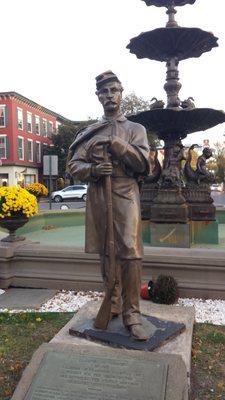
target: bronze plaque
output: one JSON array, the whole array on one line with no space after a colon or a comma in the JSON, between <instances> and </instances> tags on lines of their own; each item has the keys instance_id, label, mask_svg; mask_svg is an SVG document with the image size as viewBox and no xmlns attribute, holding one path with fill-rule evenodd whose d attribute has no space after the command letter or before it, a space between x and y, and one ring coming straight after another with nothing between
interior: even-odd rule
<instances>
[{"instance_id":1,"label":"bronze plaque","mask_svg":"<svg viewBox=\"0 0 225 400\"><path fill-rule=\"evenodd\" d=\"M119 358L98 356L86 354L78 355L73 355L67 352L62 351L58 352L47 352L41 362L34 379L24 400L112 400L165 400L167 378L168 368L168 364L160 361L141 361L134 358L124 357Z\"/></svg>"}]
</instances>

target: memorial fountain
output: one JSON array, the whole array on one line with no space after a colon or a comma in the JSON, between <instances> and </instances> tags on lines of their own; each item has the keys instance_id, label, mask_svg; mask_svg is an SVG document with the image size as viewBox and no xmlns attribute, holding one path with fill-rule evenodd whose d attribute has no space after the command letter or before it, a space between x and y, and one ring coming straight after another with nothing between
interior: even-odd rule
<instances>
[{"instance_id":1,"label":"memorial fountain","mask_svg":"<svg viewBox=\"0 0 225 400\"><path fill-rule=\"evenodd\" d=\"M145 58L162 62L166 62L166 82L164 86L167 96L167 104L164 108L164 101L156 101L152 105L151 109L129 117L132 120L140 123L157 135L159 139L164 141L164 159L162 169L156 157L153 174L146 179L142 189L141 199L142 205L142 218L151 221L151 228L154 223L154 231L158 226L162 233L162 224L170 224L183 224L183 229L186 229L185 236L190 236L193 232L202 228L213 231L213 235L217 237L215 219L215 209L210 193L210 184L213 180L213 176L207 172L206 161L212 154L206 151L199 157L196 169L191 168L191 151L194 146L189 149L189 156L185 157L182 141L188 134L209 129L225 121L225 113L211 108L196 108L192 97L182 101L179 97L181 86L178 69L180 61L192 58L196 58L218 46L216 37L210 32L204 31L198 28L180 27L175 18L177 6L183 6L187 4L194 4L196 0L142 0L149 6L165 7L167 9L168 21L165 27L142 33L138 36L131 39L127 48L140 59ZM187 162L183 168L185 158ZM189 243L194 241L190 238Z\"/></svg>"},{"instance_id":2,"label":"memorial fountain","mask_svg":"<svg viewBox=\"0 0 225 400\"><path fill-rule=\"evenodd\" d=\"M135 43L143 38L147 42L140 56L154 59L160 56L160 60L167 62L167 74L166 89L168 93L168 105L163 109L163 102L155 102L151 110L131 117L157 133L159 138L165 140L165 155L164 164L161 169L156 151L153 158L153 170L143 186L142 199L144 222L144 243L145 247L144 256L143 281L147 282L160 274L173 276L178 280L181 297L217 298L225 299L225 253L224 249L225 235L220 238L219 253L211 238L216 238L216 225L209 187L210 176L204 173L204 163L210 152L201 156L198 162L199 167L193 172L188 157L185 166L182 170L182 139L190 133L209 128L225 121L225 114L220 111L194 108L193 100L180 101L178 95L180 87L178 72L178 62L186 58L199 56L217 45L217 40L212 34L193 28L179 28L174 20L175 12L174 6L189 4L193 4L196 0L177 0L173 2L168 0L145 0L147 5L166 6L169 18L167 27L148 32L131 41L130 47L132 51ZM0 288L7 288L11 285L15 287L26 287L85 290L95 290L102 287L99 266L98 256L84 253L84 240L85 222L84 209L45 212L33 217L18 233L24 235L28 240L16 245L0 244L1 267L0 272ZM191 231L195 231L196 240L196 226L206 230L211 243L207 248L180 249L176 251L172 248L158 249L149 246L175 246L182 236L179 229L183 228L190 243ZM217 210L217 217L222 227L225 222L225 210ZM154 239L154 227L163 229L163 236ZM4 237L6 233L0 231L0 238ZM188 239L187 246L179 242L180 247L188 247ZM149 226L152 234L149 241ZM159 54L164 49L164 56ZM209 229L214 234L208 235ZM178 236L173 239L176 231ZM181 153L175 157L176 152Z\"/></svg>"}]
</instances>

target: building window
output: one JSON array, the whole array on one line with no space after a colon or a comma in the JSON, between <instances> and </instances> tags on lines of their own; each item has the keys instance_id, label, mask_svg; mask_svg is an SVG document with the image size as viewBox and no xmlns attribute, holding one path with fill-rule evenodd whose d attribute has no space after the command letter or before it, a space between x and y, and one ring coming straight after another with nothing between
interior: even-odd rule
<instances>
[{"instance_id":1,"label":"building window","mask_svg":"<svg viewBox=\"0 0 225 400\"><path fill-rule=\"evenodd\" d=\"M48 153L49 145L47 143L43 143L42 152L43 150L43 155L48 155Z\"/></svg>"},{"instance_id":2,"label":"building window","mask_svg":"<svg viewBox=\"0 0 225 400\"><path fill-rule=\"evenodd\" d=\"M0 105L0 127L4 127L6 126L5 115L5 107L4 105Z\"/></svg>"},{"instance_id":3,"label":"building window","mask_svg":"<svg viewBox=\"0 0 225 400\"><path fill-rule=\"evenodd\" d=\"M33 133L32 132L32 114L29 112L27 112L27 132Z\"/></svg>"},{"instance_id":4,"label":"building window","mask_svg":"<svg viewBox=\"0 0 225 400\"><path fill-rule=\"evenodd\" d=\"M53 133L53 122L51 121L49 121L49 134L52 135Z\"/></svg>"},{"instance_id":5,"label":"building window","mask_svg":"<svg viewBox=\"0 0 225 400\"><path fill-rule=\"evenodd\" d=\"M23 110L19 108L17 108L17 126L19 130L23 130Z\"/></svg>"},{"instance_id":6,"label":"building window","mask_svg":"<svg viewBox=\"0 0 225 400\"><path fill-rule=\"evenodd\" d=\"M9 174L5 173L0 173L0 186L8 186L9 176Z\"/></svg>"},{"instance_id":7,"label":"building window","mask_svg":"<svg viewBox=\"0 0 225 400\"><path fill-rule=\"evenodd\" d=\"M25 174L24 177L24 183L25 187L28 185L36 182L36 175L31 175Z\"/></svg>"},{"instance_id":8,"label":"building window","mask_svg":"<svg viewBox=\"0 0 225 400\"><path fill-rule=\"evenodd\" d=\"M58 134L59 126L62 124L60 122L56 121L56 131Z\"/></svg>"},{"instance_id":9,"label":"building window","mask_svg":"<svg viewBox=\"0 0 225 400\"><path fill-rule=\"evenodd\" d=\"M28 155L27 153L28 157L28 161L33 162L33 141L28 139L28 145L27 149Z\"/></svg>"},{"instance_id":10,"label":"building window","mask_svg":"<svg viewBox=\"0 0 225 400\"><path fill-rule=\"evenodd\" d=\"M24 138L22 137L18 137L18 156L19 160L24 160Z\"/></svg>"},{"instance_id":11,"label":"building window","mask_svg":"<svg viewBox=\"0 0 225 400\"><path fill-rule=\"evenodd\" d=\"M45 119L42 120L43 124L43 136L46 137L47 135L47 120Z\"/></svg>"},{"instance_id":12,"label":"building window","mask_svg":"<svg viewBox=\"0 0 225 400\"><path fill-rule=\"evenodd\" d=\"M2 136L0 136L0 159L6 159L6 135Z\"/></svg>"},{"instance_id":13,"label":"building window","mask_svg":"<svg viewBox=\"0 0 225 400\"><path fill-rule=\"evenodd\" d=\"M36 142L36 157L37 163L41 163L41 144L40 142Z\"/></svg>"},{"instance_id":14,"label":"building window","mask_svg":"<svg viewBox=\"0 0 225 400\"><path fill-rule=\"evenodd\" d=\"M35 116L35 133L39 135L40 135L40 120L39 116Z\"/></svg>"}]
</instances>

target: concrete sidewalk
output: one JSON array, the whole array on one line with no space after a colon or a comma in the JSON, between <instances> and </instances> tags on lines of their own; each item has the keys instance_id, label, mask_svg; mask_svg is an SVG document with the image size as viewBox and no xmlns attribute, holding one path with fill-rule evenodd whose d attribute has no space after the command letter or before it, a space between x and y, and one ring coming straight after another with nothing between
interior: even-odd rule
<instances>
[{"instance_id":1,"label":"concrete sidewalk","mask_svg":"<svg viewBox=\"0 0 225 400\"><path fill-rule=\"evenodd\" d=\"M54 296L57 290L43 289L37 289L15 288L11 288L6 290L2 295L0 292L0 310L26 310L33 309L38 310L42 304Z\"/></svg>"}]
</instances>

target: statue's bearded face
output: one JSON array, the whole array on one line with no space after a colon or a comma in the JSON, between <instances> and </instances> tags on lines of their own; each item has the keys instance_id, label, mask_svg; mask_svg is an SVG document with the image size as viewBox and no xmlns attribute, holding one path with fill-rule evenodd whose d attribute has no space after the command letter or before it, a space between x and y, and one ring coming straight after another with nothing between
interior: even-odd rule
<instances>
[{"instance_id":1,"label":"statue's bearded face","mask_svg":"<svg viewBox=\"0 0 225 400\"><path fill-rule=\"evenodd\" d=\"M115 112L119 110L122 97L122 88L120 83L118 82L109 82L105 84L96 92L96 93L100 102L101 103L103 107L105 112Z\"/></svg>"}]
</instances>

